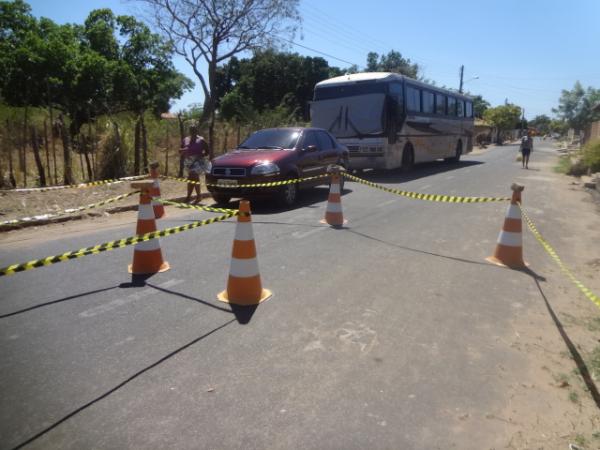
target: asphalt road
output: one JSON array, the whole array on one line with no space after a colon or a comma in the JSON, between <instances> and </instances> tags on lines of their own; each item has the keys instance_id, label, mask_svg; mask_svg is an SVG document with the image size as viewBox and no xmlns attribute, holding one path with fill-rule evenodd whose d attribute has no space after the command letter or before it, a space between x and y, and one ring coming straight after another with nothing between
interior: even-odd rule
<instances>
[{"instance_id":1,"label":"asphalt road","mask_svg":"<svg viewBox=\"0 0 600 450\"><path fill-rule=\"evenodd\" d=\"M501 440L505 424L485 418L507 406L503 373L518 376L526 370L527 361L497 343L511 333L510 322L536 293L528 275L487 264L503 221L506 204L448 204L417 201L388 194L356 183L347 183L343 204L347 227L339 231L320 224L328 192L320 187L305 195L299 208L279 212L262 205L252 215L263 284L274 292L273 298L257 308L235 309L216 300L217 293L225 288L235 222L220 223L161 239L162 251L173 269L149 278L144 285L133 283L126 269L132 258L132 246L0 279L0 448L71 449L95 448L100 449L259 449L272 448L337 449L479 449L492 447ZM513 180L525 181L524 204L548 205L534 171L525 171L515 162L516 146L508 146L465 157L459 165L437 163L420 166L410 175L366 174L372 181L407 190L454 195L508 196ZM3 266L132 235L134 230L128 226L3 248L0 261ZM211 214L187 214L160 221L161 229ZM555 151L541 146L531 160L550 161Z\"/></svg>"}]
</instances>

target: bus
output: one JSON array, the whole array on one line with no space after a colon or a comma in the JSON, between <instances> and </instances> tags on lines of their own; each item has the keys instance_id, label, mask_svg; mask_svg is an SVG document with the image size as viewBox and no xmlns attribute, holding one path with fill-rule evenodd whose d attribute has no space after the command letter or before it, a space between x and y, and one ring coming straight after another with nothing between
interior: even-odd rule
<instances>
[{"instance_id":1,"label":"bus","mask_svg":"<svg viewBox=\"0 0 600 450\"><path fill-rule=\"evenodd\" d=\"M414 164L442 159L457 163L461 156L472 151L474 122L472 98L457 92L436 87L396 73L378 72L367 72L340 76L322 81L315 85L313 100L310 104L311 120L314 127L326 129L348 148L350 157L349 169L392 169L411 170Z\"/></svg>"}]
</instances>

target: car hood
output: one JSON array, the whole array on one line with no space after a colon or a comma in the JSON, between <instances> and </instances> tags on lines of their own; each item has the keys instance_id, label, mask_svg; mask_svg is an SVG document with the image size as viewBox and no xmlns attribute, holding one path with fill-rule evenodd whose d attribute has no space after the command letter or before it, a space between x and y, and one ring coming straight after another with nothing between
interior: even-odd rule
<instances>
[{"instance_id":1,"label":"car hood","mask_svg":"<svg viewBox=\"0 0 600 450\"><path fill-rule=\"evenodd\" d=\"M266 149L262 150L258 149L254 150L243 149L236 149L218 157L213 160L213 166L249 167L261 163L276 163L289 156L294 150L276 150Z\"/></svg>"}]
</instances>

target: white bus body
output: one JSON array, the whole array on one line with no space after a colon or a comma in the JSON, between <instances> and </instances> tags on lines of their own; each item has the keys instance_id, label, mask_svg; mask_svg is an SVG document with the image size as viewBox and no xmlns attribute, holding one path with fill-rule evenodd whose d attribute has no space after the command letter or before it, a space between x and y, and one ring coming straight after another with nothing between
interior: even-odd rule
<instances>
[{"instance_id":1,"label":"white bus body","mask_svg":"<svg viewBox=\"0 0 600 450\"><path fill-rule=\"evenodd\" d=\"M458 161L462 155L473 151L473 111L471 98L453 91L443 89L394 73L373 72L340 76L317 83L311 105L312 126L326 129L350 150L350 169L393 169L401 167L409 170L414 163L433 161L439 159Z\"/></svg>"}]
</instances>

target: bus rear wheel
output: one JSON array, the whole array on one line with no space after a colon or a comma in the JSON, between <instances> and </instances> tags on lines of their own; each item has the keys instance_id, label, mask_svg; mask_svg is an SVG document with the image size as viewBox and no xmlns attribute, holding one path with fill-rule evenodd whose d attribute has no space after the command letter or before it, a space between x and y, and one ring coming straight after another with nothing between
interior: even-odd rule
<instances>
[{"instance_id":1,"label":"bus rear wheel","mask_svg":"<svg viewBox=\"0 0 600 450\"><path fill-rule=\"evenodd\" d=\"M455 152L455 156L447 158L445 160L452 163L458 163L462 154L462 141L458 140Z\"/></svg>"},{"instance_id":2,"label":"bus rear wheel","mask_svg":"<svg viewBox=\"0 0 600 450\"><path fill-rule=\"evenodd\" d=\"M414 166L414 150L411 145L407 145L404 149L402 155L401 172L409 172L413 170Z\"/></svg>"}]
</instances>

